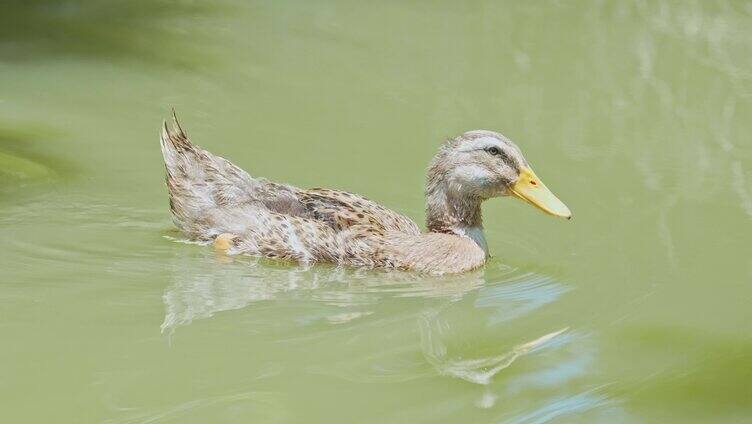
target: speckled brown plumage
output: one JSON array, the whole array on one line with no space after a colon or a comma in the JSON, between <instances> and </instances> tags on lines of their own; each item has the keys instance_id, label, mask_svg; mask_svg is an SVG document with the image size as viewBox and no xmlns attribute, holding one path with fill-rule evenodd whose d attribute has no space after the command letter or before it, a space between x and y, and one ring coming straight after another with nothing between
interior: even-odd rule
<instances>
[{"instance_id":1,"label":"speckled brown plumage","mask_svg":"<svg viewBox=\"0 0 752 424\"><path fill-rule=\"evenodd\" d=\"M279 259L306 262L328 262L356 266L396 268L438 274L464 272L484 265L487 254L482 229L480 205L485 198L505 195L502 189L483 186L497 181L475 182L476 175L490 169L498 174L499 181L516 178L515 172L472 152L463 154L478 137L503 147L508 142L499 134L486 131L469 132L449 141L442 147L429 168L426 191L429 233L422 233L412 220L359 195L325 188L302 189L252 176L230 162L192 144L175 118L173 129L165 123L161 136L161 145L167 172L167 184L173 221L186 236L194 240L209 242L231 254L244 253ZM516 147L506 149L504 161L525 163ZM490 179L483 173L484 181Z\"/></svg>"}]
</instances>

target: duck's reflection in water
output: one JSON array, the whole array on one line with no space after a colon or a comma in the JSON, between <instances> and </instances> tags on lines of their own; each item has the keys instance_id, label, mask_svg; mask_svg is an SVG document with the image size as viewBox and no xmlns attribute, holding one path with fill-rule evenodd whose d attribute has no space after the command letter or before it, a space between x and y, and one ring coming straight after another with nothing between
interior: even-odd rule
<instances>
[{"instance_id":1,"label":"duck's reflection in water","mask_svg":"<svg viewBox=\"0 0 752 424\"><path fill-rule=\"evenodd\" d=\"M243 308L255 302L274 299L284 295L298 299L315 301L342 309L325 318L333 324L341 324L372 313L367 306L375 304L383 297L418 297L444 299L455 301L484 284L483 272L479 271L458 276L434 277L423 276L408 272L344 268L325 265L307 265L277 264L248 257L231 257L217 255L214 260L202 261L196 265L196 257L176 259L172 267L172 283L165 291L163 296L166 312L161 328L163 332L168 332L199 319L208 318L219 312Z\"/></svg>"},{"instance_id":2,"label":"duck's reflection in water","mask_svg":"<svg viewBox=\"0 0 752 424\"><path fill-rule=\"evenodd\" d=\"M190 257L176 258L172 270L173 283L164 291L165 315L162 330L168 332L218 313L272 300L277 303L247 313L242 325L285 353L275 358L303 373L332 377L356 383L400 383L419 380L452 378L478 385L476 389L455 394L452 401L488 408L512 402L533 392L549 391L552 403L545 410L572 403L556 403L554 399L583 399L600 401L602 394L577 397L589 388L578 384L593 365L595 350L586 332L571 327L577 323L550 321L544 313L569 291L567 285L541 273L519 270L492 263L483 270L463 275L437 278L409 273L351 269L323 265L305 266L265 262L250 258L203 258ZM501 419L523 418L533 405L505 409ZM431 409L430 405L417 403L410 406L416 410Z\"/></svg>"}]
</instances>

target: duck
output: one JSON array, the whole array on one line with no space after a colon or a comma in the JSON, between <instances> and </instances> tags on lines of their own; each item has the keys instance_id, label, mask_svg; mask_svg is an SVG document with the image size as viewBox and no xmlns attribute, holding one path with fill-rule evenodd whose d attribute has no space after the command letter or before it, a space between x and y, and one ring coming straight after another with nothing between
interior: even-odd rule
<instances>
[{"instance_id":1,"label":"duck","mask_svg":"<svg viewBox=\"0 0 752 424\"><path fill-rule=\"evenodd\" d=\"M305 263L331 263L340 266L381 268L435 275L463 273L483 267L490 256L484 232L481 206L484 201L499 197L517 198L550 215L570 219L572 215L568 207L552 193L534 172L518 146L499 132L487 130L472 130L447 140L442 144L428 166L425 188L426 226L425 232L410 218L358 194L327 188L304 189L252 175L231 162L192 143L173 112L171 126L164 120L160 136L161 148L166 170L166 182L172 220L181 233L190 240L213 245L216 250L228 255L245 254L278 260Z\"/></svg>"}]
</instances>

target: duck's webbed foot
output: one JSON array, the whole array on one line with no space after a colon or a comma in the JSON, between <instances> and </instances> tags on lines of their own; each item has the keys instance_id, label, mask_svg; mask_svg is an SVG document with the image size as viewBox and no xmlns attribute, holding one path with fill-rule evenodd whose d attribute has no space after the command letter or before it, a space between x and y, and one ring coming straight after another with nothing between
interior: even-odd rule
<instances>
[{"instance_id":1,"label":"duck's webbed foot","mask_svg":"<svg viewBox=\"0 0 752 424\"><path fill-rule=\"evenodd\" d=\"M213 243L214 249L225 252L231 248L235 246L236 241L238 240L238 236L234 234L230 233L222 233L216 237Z\"/></svg>"}]
</instances>

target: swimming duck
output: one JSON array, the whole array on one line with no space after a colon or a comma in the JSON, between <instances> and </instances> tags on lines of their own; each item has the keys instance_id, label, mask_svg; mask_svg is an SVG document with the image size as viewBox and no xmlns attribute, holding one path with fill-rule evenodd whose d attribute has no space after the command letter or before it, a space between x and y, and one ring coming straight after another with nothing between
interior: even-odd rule
<instances>
[{"instance_id":1,"label":"swimming duck","mask_svg":"<svg viewBox=\"0 0 752 424\"><path fill-rule=\"evenodd\" d=\"M512 196L529 203L550 215L571 218L571 212L538 178L516 145L500 133L486 130L470 131L444 142L429 165L426 183L426 233L411 219L357 194L325 188L302 189L252 176L229 161L192 144L173 113L173 126L164 123L161 135L161 147L166 168L170 207L174 224L190 239L214 244L215 248L230 254L246 254L303 262L327 262L352 266L392 268L439 275L466 272L483 266L488 256L488 247L483 233L481 203L489 198Z\"/></svg>"}]
</instances>

